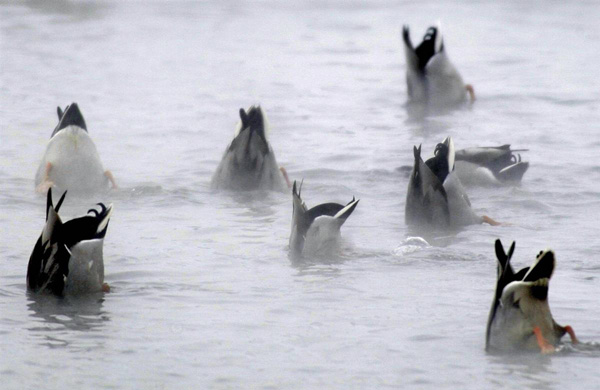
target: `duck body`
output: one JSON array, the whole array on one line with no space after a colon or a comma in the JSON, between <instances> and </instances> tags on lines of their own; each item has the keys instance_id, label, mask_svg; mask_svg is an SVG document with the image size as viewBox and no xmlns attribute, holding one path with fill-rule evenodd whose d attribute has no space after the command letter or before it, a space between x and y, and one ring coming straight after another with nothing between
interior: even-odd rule
<instances>
[{"instance_id":1,"label":"duck body","mask_svg":"<svg viewBox=\"0 0 600 390\"><path fill-rule=\"evenodd\" d=\"M112 211L112 204L107 208L102 203L100 212L94 209L88 211L91 215L76 218L63 223L58 213L67 192L65 192L55 208L52 201L52 189L48 189L46 215L46 223L29 259L27 274L27 285L29 290L35 293L47 293L56 295L77 294L83 293L105 291L103 253L103 243Z\"/></svg>"},{"instance_id":2,"label":"duck body","mask_svg":"<svg viewBox=\"0 0 600 390\"><path fill-rule=\"evenodd\" d=\"M243 190L270 190L283 191L287 188L284 177L278 165L272 148L267 139L267 121L266 116L260 106L252 106L247 112L240 108L240 116L241 120L232 142L227 148L213 177L211 183L212 187L216 189Z\"/></svg>"},{"instance_id":3,"label":"duck body","mask_svg":"<svg viewBox=\"0 0 600 390\"><path fill-rule=\"evenodd\" d=\"M498 263L498 275L494 299L490 311L486 331L486 351L513 351L517 350L538 351L545 353L553 352L563 335L568 332L575 344L577 340L571 327L558 325L554 320L547 300L549 284L555 265L555 255L553 251L547 250L540 252L531 267L524 268L515 273L510 263L515 246L514 242L506 254L499 239L495 244Z\"/></svg>"},{"instance_id":4,"label":"duck body","mask_svg":"<svg viewBox=\"0 0 600 390\"><path fill-rule=\"evenodd\" d=\"M445 49L441 32L439 26L433 26L428 29L421 43L415 48L411 42L409 27L405 25L403 29L403 38L406 61L407 77L406 75L409 100L414 103L426 104L439 107L459 105L467 100L467 91L471 93L472 100L474 100L474 94L471 86L465 85L461 76L449 59Z\"/></svg>"},{"instance_id":5,"label":"duck body","mask_svg":"<svg viewBox=\"0 0 600 390\"><path fill-rule=\"evenodd\" d=\"M521 160L521 155L514 152L526 151L525 149L515 150L511 149L510 145L506 144L498 147L477 147L464 149L456 151L456 170L460 178L464 183L503 184L519 183L529 166L529 163Z\"/></svg>"},{"instance_id":6,"label":"duck body","mask_svg":"<svg viewBox=\"0 0 600 390\"><path fill-rule=\"evenodd\" d=\"M112 176L104 169L95 145L89 134L83 117L76 103L67 106L64 112L58 107L59 123L53 132L35 177L35 184L39 192L45 192L50 187L54 187L60 191L68 190L74 193L91 193L108 189Z\"/></svg>"},{"instance_id":7,"label":"duck body","mask_svg":"<svg viewBox=\"0 0 600 390\"><path fill-rule=\"evenodd\" d=\"M477 216L472 209L470 201L458 177L454 171L454 145L451 137L447 137L443 142L437 145L434 157L424 162L421 156L421 146L414 148L414 165L409 180L405 211L405 221L407 225L420 229L443 230L482 222L482 218Z\"/></svg>"},{"instance_id":8,"label":"duck body","mask_svg":"<svg viewBox=\"0 0 600 390\"><path fill-rule=\"evenodd\" d=\"M354 199L345 205L334 203L323 203L308 210L300 195L301 185L298 189L295 181L292 189L293 201L293 210L291 231L289 243L290 250L294 256L307 255L325 254L336 247L341 237L340 229L346 220L352 213L360 200Z\"/></svg>"}]
</instances>

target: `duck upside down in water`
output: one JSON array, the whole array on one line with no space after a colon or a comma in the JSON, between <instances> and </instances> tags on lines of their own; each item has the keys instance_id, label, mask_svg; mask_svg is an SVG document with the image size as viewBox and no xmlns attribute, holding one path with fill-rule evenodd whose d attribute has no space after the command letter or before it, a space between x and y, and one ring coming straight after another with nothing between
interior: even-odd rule
<instances>
[{"instance_id":1,"label":"duck upside down in water","mask_svg":"<svg viewBox=\"0 0 600 390\"><path fill-rule=\"evenodd\" d=\"M73 103L65 108L64 113L59 106L57 110L59 122L53 132L35 177L36 191L44 193L51 187L55 187L60 190L68 190L77 193L89 193L107 189L110 182L113 188L118 188L111 172L104 169L95 145L88 133L86 124L77 104Z\"/></svg>"},{"instance_id":2,"label":"duck upside down in water","mask_svg":"<svg viewBox=\"0 0 600 390\"><path fill-rule=\"evenodd\" d=\"M447 137L443 142L437 145L433 157L424 162L421 156L421 146L413 148L415 161L409 181L405 211L405 220L407 225L420 229L439 230L450 229L472 224L487 223L494 225L500 224L489 217L476 215L472 209L470 201L458 177L454 171L455 157L454 144L451 137Z\"/></svg>"},{"instance_id":3,"label":"duck upside down in water","mask_svg":"<svg viewBox=\"0 0 600 390\"><path fill-rule=\"evenodd\" d=\"M58 213L66 195L66 190L54 208L52 198L52 188L47 193L46 223L30 257L27 273L27 285L29 290L36 293L49 293L58 295L105 291L109 291L109 287L104 281L103 244L110 218L113 210L112 205L105 207L102 203L98 204L102 210L91 209L87 212L92 214L70 220L63 223Z\"/></svg>"},{"instance_id":4,"label":"duck upside down in water","mask_svg":"<svg viewBox=\"0 0 600 390\"><path fill-rule=\"evenodd\" d=\"M509 144L496 147L478 147L468 148L456 151L456 170L463 183L484 183L494 184L519 183L529 166L529 163L521 160L521 155L514 152L528 151L525 149L521 149L515 150L511 149Z\"/></svg>"},{"instance_id":5,"label":"duck upside down in water","mask_svg":"<svg viewBox=\"0 0 600 390\"><path fill-rule=\"evenodd\" d=\"M466 101L468 92L471 102L475 100L474 90L472 86L464 83L461 76L447 56L439 25L430 27L427 31L421 43L414 49L410 36L409 28L406 24L403 28L403 39L406 59L408 95L411 102L441 107L457 105Z\"/></svg>"},{"instance_id":6,"label":"duck upside down in water","mask_svg":"<svg viewBox=\"0 0 600 390\"><path fill-rule=\"evenodd\" d=\"M212 187L218 189L243 190L274 190L283 191L291 186L285 169L278 166L273 150L267 139L268 123L265 113L260 106L252 106L247 111L240 109L240 122L236 130L233 140L226 150L211 182Z\"/></svg>"},{"instance_id":7,"label":"duck upside down in water","mask_svg":"<svg viewBox=\"0 0 600 390\"><path fill-rule=\"evenodd\" d=\"M348 204L344 205L333 203L324 203L308 209L301 197L301 183L298 189L295 180L292 189L293 201L293 210L291 234L289 241L289 246L293 255L298 256L303 254L308 255L321 254L334 247L341 237L340 229L346 220L352 213L360 200L354 198Z\"/></svg>"},{"instance_id":8,"label":"duck upside down in water","mask_svg":"<svg viewBox=\"0 0 600 390\"><path fill-rule=\"evenodd\" d=\"M515 274L510 263L515 247L514 241L506 254L500 240L496 240L495 247L498 264L498 275L495 293L488 319L486 333L486 351L499 351L522 350L541 351L541 353L552 353L565 333L569 334L573 343L579 343L571 326L560 326L554 320L548 304L548 296L549 282L555 267L555 255L553 251L548 249L539 253L531 267L524 268Z\"/></svg>"}]
</instances>

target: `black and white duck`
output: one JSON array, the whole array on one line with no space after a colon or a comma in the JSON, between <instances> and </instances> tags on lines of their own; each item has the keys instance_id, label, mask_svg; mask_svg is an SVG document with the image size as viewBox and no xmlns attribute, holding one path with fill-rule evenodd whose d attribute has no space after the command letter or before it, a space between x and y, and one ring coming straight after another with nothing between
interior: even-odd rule
<instances>
[{"instance_id":1,"label":"black and white duck","mask_svg":"<svg viewBox=\"0 0 600 390\"><path fill-rule=\"evenodd\" d=\"M70 220L63 223L58 213L66 195L66 190L55 207L52 200L52 188L47 192L46 223L29 259L27 274L27 285L29 290L35 293L48 293L57 295L74 294L93 292L108 291L109 287L104 281L103 243L113 209L111 204L107 207L99 202L100 210L92 209L88 211L88 215Z\"/></svg>"},{"instance_id":2,"label":"black and white duck","mask_svg":"<svg viewBox=\"0 0 600 390\"><path fill-rule=\"evenodd\" d=\"M511 149L510 144L494 147L475 147L457 150L455 155L456 159L456 170L462 182L466 184L513 184L520 183L529 166L528 162L522 161L521 156L518 152L528 151L525 149Z\"/></svg>"},{"instance_id":3,"label":"black and white duck","mask_svg":"<svg viewBox=\"0 0 600 390\"><path fill-rule=\"evenodd\" d=\"M53 187L60 191L68 190L74 193L92 193L108 189L111 183L114 189L117 185L111 172L104 169L95 145L88 132L86 123L76 103L66 106L64 111L58 106L57 111L59 122L53 131L45 152L36 174L35 180L36 190L44 194L49 188Z\"/></svg>"},{"instance_id":4,"label":"black and white duck","mask_svg":"<svg viewBox=\"0 0 600 390\"><path fill-rule=\"evenodd\" d=\"M421 43L414 49L410 36L409 27L405 25L402 32L406 59L408 96L411 102L431 105L440 107L457 105L466 101L468 93L471 101L475 100L474 90L471 85L465 84L460 74L448 58L442 36L440 25L429 27Z\"/></svg>"},{"instance_id":5,"label":"black and white duck","mask_svg":"<svg viewBox=\"0 0 600 390\"><path fill-rule=\"evenodd\" d=\"M414 148L414 165L409 180L405 210L405 220L407 225L418 229L439 230L451 229L473 224L486 223L493 225L500 224L487 216L478 216L473 210L469 199L454 168L455 164L455 153L453 140L449 136L441 143L437 144L433 157L424 162L421 156L421 146Z\"/></svg>"},{"instance_id":6,"label":"black and white duck","mask_svg":"<svg viewBox=\"0 0 600 390\"><path fill-rule=\"evenodd\" d=\"M294 256L307 255L324 254L336 247L340 240L341 236L340 229L347 219L352 213L360 200L353 198L348 204L343 205L336 203L324 203L308 209L301 197L301 191L302 183L298 188L295 180L292 187L293 203L293 210L291 232L289 243L290 250Z\"/></svg>"},{"instance_id":7,"label":"black and white duck","mask_svg":"<svg viewBox=\"0 0 600 390\"><path fill-rule=\"evenodd\" d=\"M562 337L568 332L573 343L579 343L571 326L558 325L553 318L548 302L549 283L555 267L555 253L549 249L539 252L532 266L524 268L515 273L510 263L515 247L514 241L506 254L500 240L496 240L495 245L496 256L498 261L496 290L488 319L486 333L486 351L509 351L520 350L539 351L544 354L554 352Z\"/></svg>"}]
</instances>

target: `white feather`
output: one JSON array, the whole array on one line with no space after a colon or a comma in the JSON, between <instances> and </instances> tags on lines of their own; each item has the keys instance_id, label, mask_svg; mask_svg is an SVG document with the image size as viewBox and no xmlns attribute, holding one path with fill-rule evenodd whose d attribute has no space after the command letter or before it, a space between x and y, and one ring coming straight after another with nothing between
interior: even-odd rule
<instances>
[{"instance_id":1,"label":"white feather","mask_svg":"<svg viewBox=\"0 0 600 390\"><path fill-rule=\"evenodd\" d=\"M79 242L71 248L71 257L69 261L69 273L65 290L66 292L73 293L90 292L101 291L104 278L103 249L103 239L96 239Z\"/></svg>"},{"instance_id":2,"label":"white feather","mask_svg":"<svg viewBox=\"0 0 600 390\"><path fill-rule=\"evenodd\" d=\"M440 52L442 44L441 22L441 21L436 22L437 32L435 40L434 51L436 54Z\"/></svg>"},{"instance_id":3,"label":"white feather","mask_svg":"<svg viewBox=\"0 0 600 390\"><path fill-rule=\"evenodd\" d=\"M98 226L96 234L97 233L98 233L105 229L109 221L113 211L113 204L110 204L108 207L106 215L103 220L102 220Z\"/></svg>"},{"instance_id":4,"label":"white feather","mask_svg":"<svg viewBox=\"0 0 600 390\"><path fill-rule=\"evenodd\" d=\"M36 185L40 184L44 177L45 168L47 163L51 163L50 180L60 188L72 191L92 191L108 187L108 180L104 174L104 169L95 145L87 132L80 127L72 125L61 130L50 139L43 158L36 174Z\"/></svg>"},{"instance_id":5,"label":"white feather","mask_svg":"<svg viewBox=\"0 0 600 390\"><path fill-rule=\"evenodd\" d=\"M332 217L336 219L343 215L346 211L355 205L359 200L354 200L354 201L350 203L342 209L337 213Z\"/></svg>"},{"instance_id":6,"label":"white feather","mask_svg":"<svg viewBox=\"0 0 600 390\"><path fill-rule=\"evenodd\" d=\"M452 137L448 137L448 162L449 172L451 172L454 170L455 158L455 149Z\"/></svg>"}]
</instances>

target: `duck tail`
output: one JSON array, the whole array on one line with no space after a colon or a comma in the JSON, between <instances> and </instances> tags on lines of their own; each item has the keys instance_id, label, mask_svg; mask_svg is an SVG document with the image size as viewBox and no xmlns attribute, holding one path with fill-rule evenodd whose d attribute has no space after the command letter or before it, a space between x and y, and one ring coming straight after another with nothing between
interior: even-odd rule
<instances>
[{"instance_id":1,"label":"duck tail","mask_svg":"<svg viewBox=\"0 0 600 390\"><path fill-rule=\"evenodd\" d=\"M334 215L334 218L339 221L340 221L340 227L352 213L356 207L360 200L361 199L356 199L353 197L352 201L350 201L347 205Z\"/></svg>"},{"instance_id":2,"label":"duck tail","mask_svg":"<svg viewBox=\"0 0 600 390\"><path fill-rule=\"evenodd\" d=\"M59 106L57 109L57 113L59 117L59 123L53 131L51 138L57 133L61 130L69 126L76 126L86 131L87 133L87 127L85 121L77 104L75 102L66 107L63 113Z\"/></svg>"}]
</instances>

